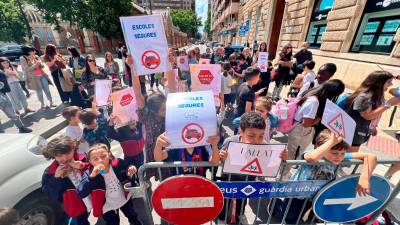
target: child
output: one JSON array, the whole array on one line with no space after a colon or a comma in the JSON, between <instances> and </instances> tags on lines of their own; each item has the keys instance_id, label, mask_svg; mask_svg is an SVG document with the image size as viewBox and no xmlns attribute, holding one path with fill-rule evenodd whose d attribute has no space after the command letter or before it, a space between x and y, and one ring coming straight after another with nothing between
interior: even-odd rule
<instances>
[{"instance_id":1,"label":"child","mask_svg":"<svg viewBox=\"0 0 400 225\"><path fill-rule=\"evenodd\" d=\"M302 85L302 86L297 96L298 97L302 97L303 94L308 90L316 87L324 83L330 79L336 72L337 68L335 64L333 63L327 63L325 64L324 64L319 68L318 73L314 80L310 81L303 82ZM307 79L311 79L312 76L308 77L307 78Z\"/></svg>"},{"instance_id":2,"label":"child","mask_svg":"<svg viewBox=\"0 0 400 225\"><path fill-rule=\"evenodd\" d=\"M239 134L225 139L223 146L219 153L220 158L223 162L227 159L228 155L227 148L230 142L239 142L251 144L265 144L264 137L266 125L265 120L259 113L253 112L245 112L241 117L240 123ZM235 214L237 219L240 220L240 216L244 214L244 208L248 200L236 199L236 212ZM230 175L231 181L255 181L255 176L237 175ZM281 155L282 160L286 160L288 156L286 149ZM223 210L218 217L223 220L225 217L225 206ZM228 208L232 206L232 201L226 201L225 204L228 204ZM229 176L225 175L222 178L222 180L227 180Z\"/></svg>"},{"instance_id":3,"label":"child","mask_svg":"<svg viewBox=\"0 0 400 225\"><path fill-rule=\"evenodd\" d=\"M78 147L78 152L82 153L86 153L89 149L89 145L88 144L83 137L83 133L79 123L80 123L79 117L80 109L79 107L75 106L70 106L63 109L62 115L67 121L69 123L67 127L66 128L66 135L76 141L76 142L79 146Z\"/></svg>"},{"instance_id":4,"label":"child","mask_svg":"<svg viewBox=\"0 0 400 225\"><path fill-rule=\"evenodd\" d=\"M302 157L305 160L309 163L314 163L320 160L325 160L331 164L325 165L304 165L296 171L296 172L291 178L291 180L299 181L310 180L331 180L335 179L335 171L338 165L344 161L342 160L355 159L363 160L363 168L361 172L360 178L355 191L360 195L370 194L370 178L373 171L376 166L376 161L377 159L375 155L367 153L346 153L350 146L346 144L341 137L327 129L325 129L317 135L315 149L306 150ZM286 223L295 223L300 213L305 200L303 199L292 199L289 211L290 211L286 218ZM275 216L282 217L286 209L288 201L282 202L281 200L275 208L274 213ZM311 207L311 202L308 202L308 206Z\"/></svg>"},{"instance_id":5,"label":"child","mask_svg":"<svg viewBox=\"0 0 400 225\"><path fill-rule=\"evenodd\" d=\"M50 197L61 202L64 206L65 214L69 217L74 219L78 225L89 225L88 218L91 207L90 197L86 196L81 199L78 195L76 189L81 181L83 172L87 165L84 154L76 153L76 142L72 138L62 135L50 141L43 153L46 159L55 159L44 172L42 180L42 190Z\"/></svg>"},{"instance_id":6,"label":"child","mask_svg":"<svg viewBox=\"0 0 400 225\"><path fill-rule=\"evenodd\" d=\"M293 97L297 97L298 94L300 90L305 83L312 82L315 80L316 76L313 70L315 66L315 62L311 60L306 60L303 64L303 72L297 76L296 77L293 83L290 88L288 95L288 96Z\"/></svg>"},{"instance_id":7,"label":"child","mask_svg":"<svg viewBox=\"0 0 400 225\"><path fill-rule=\"evenodd\" d=\"M175 162L175 161L188 162L204 161L208 161L215 165L219 164L218 140L218 136L209 136L207 142L210 144L208 145L191 148L169 149L165 149L169 146L169 142L167 138L163 132L157 139L156 145L154 151L154 157L156 161ZM185 168L180 168L178 174L194 174L199 175L205 177L205 168L201 167L197 168L194 172L192 167L187 167ZM177 176L176 171L172 171L173 174Z\"/></svg>"},{"instance_id":8,"label":"child","mask_svg":"<svg viewBox=\"0 0 400 225\"><path fill-rule=\"evenodd\" d=\"M18 213L15 209L9 208L0 208L0 224L9 225L18 225L19 217Z\"/></svg>"},{"instance_id":9,"label":"child","mask_svg":"<svg viewBox=\"0 0 400 225\"><path fill-rule=\"evenodd\" d=\"M232 102L232 97L234 98L234 96L232 96L232 87L233 85L232 80L232 68L230 64L230 63L226 63L228 62L222 64L222 70L221 83L222 83L221 87L221 91L223 95L224 99L224 104L228 111L234 110L232 105L233 101Z\"/></svg>"},{"instance_id":10,"label":"child","mask_svg":"<svg viewBox=\"0 0 400 225\"><path fill-rule=\"evenodd\" d=\"M278 117L270 112L272 108L273 102L272 98L270 97L258 97L254 104L255 112L260 113L260 114L263 118L264 119L266 124L266 128L264 134L264 139L265 143L269 143L273 133L277 127L278 123Z\"/></svg>"},{"instance_id":11,"label":"child","mask_svg":"<svg viewBox=\"0 0 400 225\"><path fill-rule=\"evenodd\" d=\"M134 165L128 166L123 160L114 158L108 147L104 144L96 144L91 147L88 153L88 157L90 164L89 168L84 173L83 178L78 188L78 195L83 198L91 194L92 196L93 214L96 218L102 216L107 225L120 225L119 208L128 219L131 225L142 225L142 222L138 218L136 212L134 211L130 193L125 193L124 188L124 184L129 182L130 178L138 171Z\"/></svg>"},{"instance_id":12,"label":"child","mask_svg":"<svg viewBox=\"0 0 400 225\"><path fill-rule=\"evenodd\" d=\"M108 125L107 120L104 115L104 110L101 114L97 109L97 107L95 102L92 103L92 108L90 109L83 109L79 114L79 118L81 122L86 126L83 130L83 138L88 142L89 146L91 146L97 143L101 143L106 144L110 149L110 143L107 136Z\"/></svg>"},{"instance_id":13,"label":"child","mask_svg":"<svg viewBox=\"0 0 400 225\"><path fill-rule=\"evenodd\" d=\"M19 79L19 82L21 87L25 93L27 98L31 97L30 96L30 93L26 87L26 77L23 71L22 70L18 70L18 64L12 62L11 64L13 68L13 70L17 71Z\"/></svg>"},{"instance_id":14,"label":"child","mask_svg":"<svg viewBox=\"0 0 400 225\"><path fill-rule=\"evenodd\" d=\"M143 136L143 130L142 123L138 121L133 121L128 125L115 129L114 126L114 121L119 118L114 117L112 114L109 123L108 133L108 137L115 140L119 142L123 151L124 155L124 160L130 165L135 165L138 169L144 162L144 144L145 144Z\"/></svg>"}]
</instances>

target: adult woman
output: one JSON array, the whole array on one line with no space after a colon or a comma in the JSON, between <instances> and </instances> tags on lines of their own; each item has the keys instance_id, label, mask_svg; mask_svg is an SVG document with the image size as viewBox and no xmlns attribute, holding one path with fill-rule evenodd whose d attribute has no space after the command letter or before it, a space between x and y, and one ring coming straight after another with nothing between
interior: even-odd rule
<instances>
[{"instance_id":1,"label":"adult woman","mask_svg":"<svg viewBox=\"0 0 400 225\"><path fill-rule=\"evenodd\" d=\"M287 147L289 155L289 159L293 160L294 159L302 155L304 150L312 141L314 130L313 126L317 124L322 118L325 106L327 100L335 101L338 97L344 90L345 86L342 81L337 79L333 79L328 81L317 87L306 92L304 96L299 101L297 110L294 117L295 126L293 130L288 134L288 143ZM286 176L289 170L285 170Z\"/></svg>"},{"instance_id":2,"label":"adult woman","mask_svg":"<svg viewBox=\"0 0 400 225\"><path fill-rule=\"evenodd\" d=\"M113 79L120 79L119 70L119 65L115 60L114 62L113 56L111 52L106 52L105 54L105 58L104 69L105 73Z\"/></svg>"},{"instance_id":3,"label":"adult woman","mask_svg":"<svg viewBox=\"0 0 400 225\"><path fill-rule=\"evenodd\" d=\"M34 111L29 109L28 106L27 99L23 92L22 88L19 82L19 79L17 71L13 69L8 59L4 57L0 57L0 70L2 70L5 74L6 75L8 84L10 88L10 93L9 91L8 95L11 101L16 114L20 114L19 111L20 110L24 109L24 114L27 114Z\"/></svg>"},{"instance_id":4,"label":"adult woman","mask_svg":"<svg viewBox=\"0 0 400 225\"><path fill-rule=\"evenodd\" d=\"M349 151L358 151L361 145L369 139L371 133L370 128L371 121L379 119L383 112L392 106L400 103L400 98L396 98L394 97L385 102L384 93L391 85L394 77L391 73L384 71L375 71L368 75L365 79L352 95L347 98L345 107L348 111L350 116L355 120L356 124L355 132L352 145Z\"/></svg>"},{"instance_id":5,"label":"adult woman","mask_svg":"<svg viewBox=\"0 0 400 225\"><path fill-rule=\"evenodd\" d=\"M87 89L89 97L93 96L94 94L95 83L95 79L107 79L107 75L104 70L103 68L99 67L96 65L96 61L93 55L90 54L86 56L85 62L85 69L82 74L82 82L83 86Z\"/></svg>"},{"instance_id":6,"label":"adult woman","mask_svg":"<svg viewBox=\"0 0 400 225\"><path fill-rule=\"evenodd\" d=\"M72 91L71 96L71 106L77 106L84 109L87 108L91 108L92 106L92 104L86 92L85 91L83 86L81 82L75 82L75 85L74 83Z\"/></svg>"},{"instance_id":7,"label":"adult woman","mask_svg":"<svg viewBox=\"0 0 400 225\"><path fill-rule=\"evenodd\" d=\"M62 88L60 79L64 79L62 69L65 69L66 67L67 62L59 52L58 54L56 47L52 44L48 44L45 49L45 54L43 58L50 71L55 85L57 89L60 96L61 100L64 104L69 102L70 94L72 92L64 92Z\"/></svg>"},{"instance_id":8,"label":"adult woman","mask_svg":"<svg viewBox=\"0 0 400 225\"><path fill-rule=\"evenodd\" d=\"M23 72L26 74L26 80L28 88L36 91L36 94L41 104L41 108L55 107L52 98L49 87L49 84L52 84L50 80L48 75L43 70L44 66L39 57L35 55L35 51L34 48L24 46L22 49L23 56L20 57L20 61ZM46 97L49 102L49 106L45 106L43 95L43 91Z\"/></svg>"},{"instance_id":9,"label":"adult woman","mask_svg":"<svg viewBox=\"0 0 400 225\"><path fill-rule=\"evenodd\" d=\"M242 53L245 57L245 58L247 65L251 66L253 64L253 60L251 56L251 52L249 48L247 47L245 48L244 48Z\"/></svg>"},{"instance_id":10,"label":"adult woman","mask_svg":"<svg viewBox=\"0 0 400 225\"><path fill-rule=\"evenodd\" d=\"M291 81L290 72L293 65L292 58L293 60L292 51L292 47L289 43L282 48L282 49L279 55L279 58L277 64L279 65L278 68L278 72L277 77L275 81L276 84L274 89L273 92L272 96L275 100L279 100L280 96L280 94L284 85L289 85Z\"/></svg>"},{"instance_id":11,"label":"adult woman","mask_svg":"<svg viewBox=\"0 0 400 225\"><path fill-rule=\"evenodd\" d=\"M77 48L73 47L68 47L68 51L70 55L69 59L68 60L68 66L73 69L73 75L75 79L79 79L82 77L80 77L84 68L85 68L85 58L81 56Z\"/></svg>"},{"instance_id":12,"label":"adult woman","mask_svg":"<svg viewBox=\"0 0 400 225\"><path fill-rule=\"evenodd\" d=\"M200 52L200 48L199 47L195 47L194 49L194 53L197 60L199 60L201 56Z\"/></svg>"},{"instance_id":13,"label":"adult woman","mask_svg":"<svg viewBox=\"0 0 400 225\"><path fill-rule=\"evenodd\" d=\"M265 96L267 95L271 77L272 64L269 61L268 64L268 68L266 72L261 72L260 79L259 83L257 85L253 86L253 90L256 92L261 89L264 88L265 88L263 92L259 95L261 96ZM266 42L261 42L258 50L256 53L256 57L255 62L256 64L258 61L260 51L261 52L267 52L267 47Z\"/></svg>"}]
</instances>

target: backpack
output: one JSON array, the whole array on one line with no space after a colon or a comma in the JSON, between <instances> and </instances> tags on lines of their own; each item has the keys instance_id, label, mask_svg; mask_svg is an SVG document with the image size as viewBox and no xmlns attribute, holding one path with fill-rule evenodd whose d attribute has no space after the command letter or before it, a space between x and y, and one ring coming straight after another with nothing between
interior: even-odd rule
<instances>
[{"instance_id":1,"label":"backpack","mask_svg":"<svg viewBox=\"0 0 400 225\"><path fill-rule=\"evenodd\" d=\"M273 108L272 111L278 118L279 119L278 124L277 131L284 133L288 133L292 131L296 124L294 122L294 117L298 107L298 104L300 100L300 98L289 98L287 99L283 99L279 100Z\"/></svg>"},{"instance_id":2,"label":"backpack","mask_svg":"<svg viewBox=\"0 0 400 225\"><path fill-rule=\"evenodd\" d=\"M337 100L336 103L341 109L346 110L346 104L349 96L350 98L351 94L352 93L344 93L340 95Z\"/></svg>"}]
</instances>

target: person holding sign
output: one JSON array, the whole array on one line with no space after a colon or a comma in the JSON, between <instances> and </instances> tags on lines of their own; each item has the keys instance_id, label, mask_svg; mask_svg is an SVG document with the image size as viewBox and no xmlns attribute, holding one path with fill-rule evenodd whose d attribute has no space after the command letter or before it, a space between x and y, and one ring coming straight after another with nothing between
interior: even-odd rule
<instances>
[{"instance_id":1,"label":"person holding sign","mask_svg":"<svg viewBox=\"0 0 400 225\"><path fill-rule=\"evenodd\" d=\"M87 90L89 96L93 96L94 95L95 85L95 80L98 79L107 79L107 75L103 69L103 68L97 66L96 63L95 57L90 54L86 56L86 64L85 69L82 74L82 83Z\"/></svg>"},{"instance_id":2,"label":"person holding sign","mask_svg":"<svg viewBox=\"0 0 400 225\"><path fill-rule=\"evenodd\" d=\"M183 148L173 149L166 149L170 144L164 132L157 139L156 145L154 151L154 157L156 161L173 162L195 162L208 161L215 165L218 165L220 161L219 157L218 142L218 136L209 136L207 140L209 145L194 147ZM171 173L175 175L182 174L192 174L199 175L205 177L206 175L206 168L202 167L197 168L189 167L184 168L179 168L178 172L175 171L175 169L171 170Z\"/></svg>"},{"instance_id":3,"label":"person holding sign","mask_svg":"<svg viewBox=\"0 0 400 225\"><path fill-rule=\"evenodd\" d=\"M266 126L264 118L258 113L254 112L245 112L241 117L240 123L239 134L225 139L225 140L221 149L219 152L220 160L225 161L228 157L228 153L227 149L230 142L238 142L250 144L264 144L264 135ZM244 212L244 208L247 204L247 200L236 199L236 213L235 211L236 218L240 218ZM234 175L230 175L232 181L254 181L256 176ZM287 150L284 150L280 156L281 160L287 160ZM218 217L224 221L226 212L225 213L226 206L223 210ZM232 207L232 200L228 200L224 203L228 205L228 207ZM223 174L222 180L228 180L228 176Z\"/></svg>"},{"instance_id":4,"label":"person holding sign","mask_svg":"<svg viewBox=\"0 0 400 225\"><path fill-rule=\"evenodd\" d=\"M356 129L352 145L349 151L357 152L362 144L368 141L371 133L370 128L371 121L378 119L382 114L392 106L400 104L400 97L394 97L386 101L384 97L384 93L392 84L394 77L391 73L384 71L375 71L367 76L365 79L352 95L347 98L345 109L349 111L349 115L356 121Z\"/></svg>"},{"instance_id":5,"label":"person holding sign","mask_svg":"<svg viewBox=\"0 0 400 225\"><path fill-rule=\"evenodd\" d=\"M270 82L271 78L271 74L272 68L273 70L272 63L267 59L267 67L265 71L261 71L259 84L258 82L253 88L253 90L256 92L261 89L264 88L264 90L261 94L260 92L260 96L265 96L267 95ZM267 46L265 42L261 42L260 45L260 46L256 54L256 55L255 63L258 63L259 59L260 52L265 54L268 56L267 50Z\"/></svg>"},{"instance_id":6,"label":"person holding sign","mask_svg":"<svg viewBox=\"0 0 400 225\"><path fill-rule=\"evenodd\" d=\"M302 165L290 179L295 181L316 180L332 180L336 178L335 172L338 165L344 161L342 160L358 159L363 161L363 165L359 181L355 191L360 195L370 194L370 178L377 164L377 158L375 155L368 153L348 153L349 145L344 142L342 137L334 133L327 129L325 129L317 135L315 149L306 150L304 154L300 157L309 163L313 163L324 160L330 163L318 166L312 165ZM295 198L291 200L290 209L289 207L290 212L284 221L289 224L295 224L304 204L307 200ZM273 213L273 216L282 219L288 203L289 198L284 201L278 200ZM308 201L304 210L305 213L308 209L312 207L312 202Z\"/></svg>"}]
</instances>

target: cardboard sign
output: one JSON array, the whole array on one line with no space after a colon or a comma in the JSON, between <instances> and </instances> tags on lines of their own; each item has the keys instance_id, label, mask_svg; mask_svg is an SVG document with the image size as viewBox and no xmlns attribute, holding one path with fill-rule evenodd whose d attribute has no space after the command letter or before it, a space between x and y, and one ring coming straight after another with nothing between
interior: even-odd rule
<instances>
[{"instance_id":1,"label":"cardboard sign","mask_svg":"<svg viewBox=\"0 0 400 225\"><path fill-rule=\"evenodd\" d=\"M200 58L199 60L199 64L210 64L210 62L211 60L207 58Z\"/></svg>"},{"instance_id":2,"label":"cardboard sign","mask_svg":"<svg viewBox=\"0 0 400 225\"><path fill-rule=\"evenodd\" d=\"M178 56L177 59L177 64L181 71L189 71L188 56Z\"/></svg>"},{"instance_id":3,"label":"cardboard sign","mask_svg":"<svg viewBox=\"0 0 400 225\"><path fill-rule=\"evenodd\" d=\"M261 72L267 72L268 68L268 52L259 52L259 54L257 64L260 69Z\"/></svg>"},{"instance_id":4,"label":"cardboard sign","mask_svg":"<svg viewBox=\"0 0 400 225\"><path fill-rule=\"evenodd\" d=\"M151 15L149 16L142 16L120 17L121 24L129 52L132 54L135 69L138 76L154 73L165 72L169 69L168 54L168 46L163 24L162 15Z\"/></svg>"},{"instance_id":5,"label":"cardboard sign","mask_svg":"<svg viewBox=\"0 0 400 225\"><path fill-rule=\"evenodd\" d=\"M167 95L166 112L166 135L170 144L169 148L182 148L200 146L208 144L206 141L209 135L210 136L216 135L217 131L217 125L216 112L213 100L213 95L211 91L203 91L199 92L193 92L171 93Z\"/></svg>"},{"instance_id":6,"label":"cardboard sign","mask_svg":"<svg viewBox=\"0 0 400 225\"><path fill-rule=\"evenodd\" d=\"M220 106L220 100L219 95L221 91L221 68L220 64L190 64L191 78L192 83L191 87L192 91L206 91L211 90L214 95L215 106Z\"/></svg>"},{"instance_id":7,"label":"cardboard sign","mask_svg":"<svg viewBox=\"0 0 400 225\"><path fill-rule=\"evenodd\" d=\"M110 96L112 89L112 80L100 80L96 79L95 82L95 97L97 106L103 106L108 105Z\"/></svg>"},{"instance_id":8,"label":"cardboard sign","mask_svg":"<svg viewBox=\"0 0 400 225\"><path fill-rule=\"evenodd\" d=\"M132 87L130 87L123 89L123 90L112 93L111 98L113 102L113 115L117 117L116 121L115 122L115 128L118 128L126 125L131 121L136 120L138 119L137 112L137 108L136 99Z\"/></svg>"},{"instance_id":9,"label":"cardboard sign","mask_svg":"<svg viewBox=\"0 0 400 225\"><path fill-rule=\"evenodd\" d=\"M343 138L346 143L351 145L352 143L355 131L356 124L354 120L342 109L330 100L327 100L325 107L325 108L322 119L322 124L332 131L343 136Z\"/></svg>"},{"instance_id":10,"label":"cardboard sign","mask_svg":"<svg viewBox=\"0 0 400 225\"><path fill-rule=\"evenodd\" d=\"M245 174L249 175L271 177L276 177L278 173L282 160L279 155L283 152L287 145L281 144L272 144L254 145L236 142L230 142L227 149L228 153L228 157L224 164L223 171L225 173Z\"/></svg>"}]
</instances>

